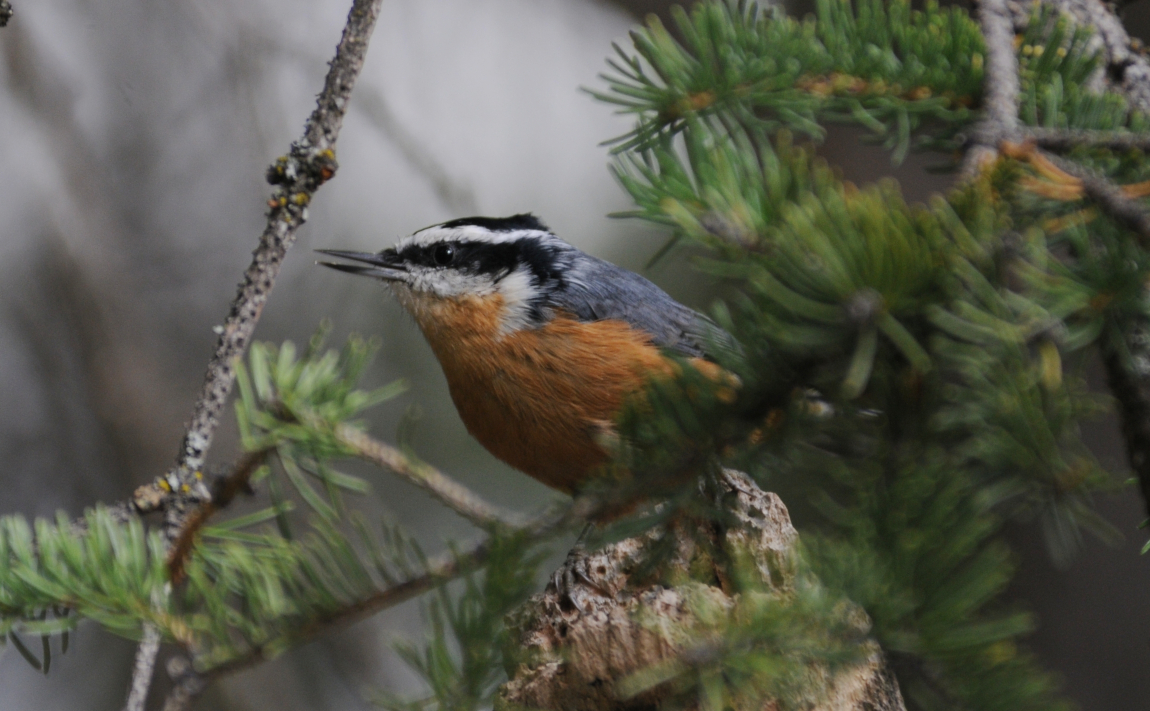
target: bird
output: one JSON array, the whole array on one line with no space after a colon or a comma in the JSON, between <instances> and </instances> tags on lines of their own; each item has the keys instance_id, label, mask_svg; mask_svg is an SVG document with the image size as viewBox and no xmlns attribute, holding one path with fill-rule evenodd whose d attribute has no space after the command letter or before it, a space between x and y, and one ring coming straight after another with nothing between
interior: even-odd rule
<instances>
[{"instance_id":1,"label":"bird","mask_svg":"<svg viewBox=\"0 0 1150 711\"><path fill-rule=\"evenodd\" d=\"M592 480L610 458L608 443L617 417L630 396L640 393L651 377L674 377L683 361L712 379L722 381L726 372L707 357L708 344L731 339L713 320L680 303L643 276L586 253L556 236L538 217L526 212L506 217L466 217L427 227L376 253L321 248L318 252L345 261L317 263L335 270L382 280L418 325L443 370L453 402L468 432L498 459L563 493L576 494Z\"/></svg>"}]
</instances>

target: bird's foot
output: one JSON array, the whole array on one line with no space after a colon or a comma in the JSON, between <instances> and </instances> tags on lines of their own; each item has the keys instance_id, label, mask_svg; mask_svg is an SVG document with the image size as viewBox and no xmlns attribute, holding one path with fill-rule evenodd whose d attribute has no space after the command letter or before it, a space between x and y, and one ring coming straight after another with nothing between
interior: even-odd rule
<instances>
[{"instance_id":1,"label":"bird's foot","mask_svg":"<svg viewBox=\"0 0 1150 711\"><path fill-rule=\"evenodd\" d=\"M614 598L614 592L609 580L604 579L604 574L608 570L598 558L602 557L602 553L590 554L580 539L569 552L565 561L553 574L546 590L557 593L560 608L566 611L577 611L586 614L594 608L593 602L595 598Z\"/></svg>"}]
</instances>

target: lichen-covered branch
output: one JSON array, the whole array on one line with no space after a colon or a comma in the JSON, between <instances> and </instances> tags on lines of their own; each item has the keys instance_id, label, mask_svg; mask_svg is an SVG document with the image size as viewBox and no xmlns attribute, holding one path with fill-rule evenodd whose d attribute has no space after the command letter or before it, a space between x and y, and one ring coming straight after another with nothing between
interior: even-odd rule
<instances>
[{"instance_id":1,"label":"lichen-covered branch","mask_svg":"<svg viewBox=\"0 0 1150 711\"><path fill-rule=\"evenodd\" d=\"M994 158L1000 141L1017 141L1020 132L1018 119L1020 86L1017 57L1015 52L1013 22L1005 0L978 0L978 17L987 51L983 96L984 118L973 130L972 143L967 152L961 171L964 176L971 177L986 163Z\"/></svg>"},{"instance_id":2,"label":"lichen-covered branch","mask_svg":"<svg viewBox=\"0 0 1150 711\"><path fill-rule=\"evenodd\" d=\"M383 0L354 0L315 110L306 121L303 136L268 170L267 180L276 186L268 203L267 223L224 324L218 328L219 338L177 458L177 465L164 479L144 491L137 490L132 503L143 502L148 507L135 506L137 511L165 510L164 533L173 544L181 533L188 510L199 502L210 501L211 495L202 483L201 473L220 415L234 384L236 362L246 350L286 255L300 226L307 220L307 206L318 187L331 178L336 171L335 146L354 85L365 59L367 49ZM139 649L129 699L146 699L159 646L146 636Z\"/></svg>"},{"instance_id":3,"label":"lichen-covered branch","mask_svg":"<svg viewBox=\"0 0 1150 711\"><path fill-rule=\"evenodd\" d=\"M182 526L172 542L167 563L172 583L177 584L183 579L185 563L191 552L200 529L216 512L229 505L236 495L248 489L251 477L265 461L268 454L266 450L247 453L237 462L229 473L214 483L211 498L201 503L199 507L185 518Z\"/></svg>"},{"instance_id":4,"label":"lichen-covered branch","mask_svg":"<svg viewBox=\"0 0 1150 711\"><path fill-rule=\"evenodd\" d=\"M125 706L125 711L144 711L151 680L153 677L154 667L161 640L161 633L155 625L146 622L143 628L143 636L138 646L129 694Z\"/></svg>"},{"instance_id":5,"label":"lichen-covered branch","mask_svg":"<svg viewBox=\"0 0 1150 711\"><path fill-rule=\"evenodd\" d=\"M1027 127L1023 134L1026 139L1034 142L1038 147L1057 152L1065 152L1080 147L1097 147L1120 151L1133 150L1150 151L1150 135L1130 132L1102 131L1079 129L1055 129L1035 127Z\"/></svg>"},{"instance_id":6,"label":"lichen-covered branch","mask_svg":"<svg viewBox=\"0 0 1150 711\"><path fill-rule=\"evenodd\" d=\"M245 351L273 286L286 253L293 242L298 229L308 218L308 205L319 186L332 177L337 167L335 156L336 143L354 84L364 62L369 39L376 22L382 0L355 0L316 107L306 123L303 137L293 144L288 154L278 159L268 172L268 180L276 186L268 205L268 221L226 320L219 329L220 336L178 456L178 465L167 482L175 492L198 487L201 499L207 495L194 476L202 467L222 410L231 391L235 376L235 362Z\"/></svg>"}]
</instances>

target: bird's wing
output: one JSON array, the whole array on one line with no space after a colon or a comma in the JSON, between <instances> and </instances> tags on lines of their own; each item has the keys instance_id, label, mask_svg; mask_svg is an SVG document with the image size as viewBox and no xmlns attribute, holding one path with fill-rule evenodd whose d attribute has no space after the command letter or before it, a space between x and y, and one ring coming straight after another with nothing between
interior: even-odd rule
<instances>
[{"instance_id":1,"label":"bird's wing","mask_svg":"<svg viewBox=\"0 0 1150 711\"><path fill-rule=\"evenodd\" d=\"M570 313L581 320L590 321L614 319L623 321L650 334L655 345L673 350L690 357L705 357L709 346L717 342L733 341L732 337L707 317L679 303L650 281L635 273L594 257L583 254L575 268L568 272L563 285L549 295L549 302L554 306Z\"/></svg>"}]
</instances>

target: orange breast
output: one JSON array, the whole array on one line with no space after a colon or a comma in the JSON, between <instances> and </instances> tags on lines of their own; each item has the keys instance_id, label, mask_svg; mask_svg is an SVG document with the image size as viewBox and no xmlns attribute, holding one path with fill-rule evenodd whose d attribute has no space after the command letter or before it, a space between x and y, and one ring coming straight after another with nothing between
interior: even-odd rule
<instances>
[{"instance_id":1,"label":"orange breast","mask_svg":"<svg viewBox=\"0 0 1150 711\"><path fill-rule=\"evenodd\" d=\"M472 297L433 304L415 316L444 370L454 402L469 432L496 457L552 487L570 494L607 458L596 442L596 436L613 423L627 395L639 389L652 373L669 373L672 365L651 342L649 335L618 320L583 322L559 315L544 326L500 335L502 299L498 296L481 299Z\"/></svg>"}]
</instances>

